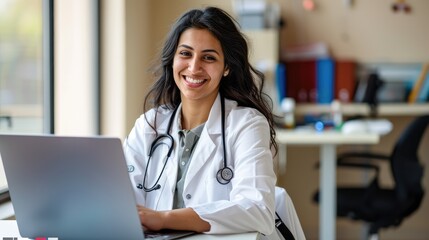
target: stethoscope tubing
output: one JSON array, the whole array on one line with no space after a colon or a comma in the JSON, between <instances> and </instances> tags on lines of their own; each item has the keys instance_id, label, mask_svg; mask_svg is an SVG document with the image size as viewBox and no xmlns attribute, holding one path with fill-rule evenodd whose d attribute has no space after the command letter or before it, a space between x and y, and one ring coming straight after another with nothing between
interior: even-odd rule
<instances>
[{"instance_id":1,"label":"stethoscope tubing","mask_svg":"<svg viewBox=\"0 0 429 240\"><path fill-rule=\"evenodd\" d=\"M174 148L174 139L170 132L178 107L176 107L173 112L169 120L169 121L166 133L160 135L155 138L151 145L149 153L145 171L142 183L138 184L136 188L142 189L146 192L150 192L161 188L161 185L159 183L161 177L164 172L167 163ZM157 147L164 144L168 144L161 141L163 138L167 138L171 143L168 151L167 156L162 169L155 182L153 186L149 188L145 186L146 184L147 172L149 168L150 161L152 160L152 156ZM225 141L225 100L221 94L221 118L222 136L223 158L223 168L219 169L216 175L216 179L220 184L225 185L230 182L234 175L233 170L227 166L226 144Z\"/></svg>"}]
</instances>

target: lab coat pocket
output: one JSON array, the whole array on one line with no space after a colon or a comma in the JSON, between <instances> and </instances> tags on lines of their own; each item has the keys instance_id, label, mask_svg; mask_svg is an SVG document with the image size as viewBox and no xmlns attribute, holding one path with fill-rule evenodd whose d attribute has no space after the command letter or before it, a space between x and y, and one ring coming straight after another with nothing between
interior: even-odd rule
<instances>
[{"instance_id":1,"label":"lab coat pocket","mask_svg":"<svg viewBox=\"0 0 429 240\"><path fill-rule=\"evenodd\" d=\"M226 200L230 200L231 183L226 184L224 185L218 182L219 181L215 178L207 178L205 184L206 182L205 187L206 195L209 201Z\"/></svg>"}]
</instances>

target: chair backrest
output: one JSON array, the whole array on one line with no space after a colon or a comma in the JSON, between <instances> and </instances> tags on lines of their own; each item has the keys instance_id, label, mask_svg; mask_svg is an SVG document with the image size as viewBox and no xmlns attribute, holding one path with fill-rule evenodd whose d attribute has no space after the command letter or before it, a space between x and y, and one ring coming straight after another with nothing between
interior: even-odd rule
<instances>
[{"instance_id":1,"label":"chair backrest","mask_svg":"<svg viewBox=\"0 0 429 240\"><path fill-rule=\"evenodd\" d=\"M398 140L395 145L394 154L417 157L418 150L420 142L422 138L426 128L429 123L429 115L424 115L416 118L411 122L403 132Z\"/></svg>"},{"instance_id":2,"label":"chair backrest","mask_svg":"<svg viewBox=\"0 0 429 240\"><path fill-rule=\"evenodd\" d=\"M421 183L423 175L423 168L419 161L418 152L420 143L426 128L429 123L429 115L424 115L416 118L408 125L399 138L394 147L391 157L391 165L393 177L395 181L395 187L397 195L397 199L400 201L409 201L411 197L415 199L415 204L410 208L403 210L406 212L413 212L419 205L424 192Z\"/></svg>"}]
</instances>

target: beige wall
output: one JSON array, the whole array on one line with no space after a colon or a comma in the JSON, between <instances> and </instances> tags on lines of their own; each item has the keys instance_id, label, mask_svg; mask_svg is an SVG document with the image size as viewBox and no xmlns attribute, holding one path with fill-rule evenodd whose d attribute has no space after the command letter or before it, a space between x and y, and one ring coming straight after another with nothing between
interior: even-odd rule
<instances>
[{"instance_id":1,"label":"beige wall","mask_svg":"<svg viewBox=\"0 0 429 240\"><path fill-rule=\"evenodd\" d=\"M102 27L101 32L101 49L102 54L101 67L101 134L106 135L117 136L123 138L128 134L137 118L142 112L143 106L144 91L151 84L150 77L147 71L151 58L152 44L155 40L151 38L154 19L151 16L151 8L150 1L133 0L122 1L112 0L105 0L101 2Z\"/></svg>"},{"instance_id":2,"label":"beige wall","mask_svg":"<svg viewBox=\"0 0 429 240\"><path fill-rule=\"evenodd\" d=\"M412 7L412 14L397 13L391 12L391 5L394 1L355 0L351 8L344 7L343 1L335 0L322 0L314 1L317 5L315 12L306 12L300 5L302 1L290 0L277 1L273 0L269 2L277 2L281 5L283 15L286 19L288 25L282 32L282 49L287 45L323 41L328 44L334 56L342 58L350 57L362 61L383 61L406 62L429 61L429 29L427 25L429 21L429 1L419 0L406 0Z\"/></svg>"},{"instance_id":3,"label":"beige wall","mask_svg":"<svg viewBox=\"0 0 429 240\"><path fill-rule=\"evenodd\" d=\"M394 1L355 0L352 8L344 8L342 0L315 0L318 8L313 12L305 12L302 8L299 0L269 0L279 4L287 25L281 32L281 50L290 45L324 41L329 45L334 57L341 58L352 58L364 62L382 61L397 62L416 62L429 61L429 29L427 25L429 21L429 0L410 0L406 1L413 7L413 12L408 15L401 13L394 14L389 8ZM157 53L172 22L187 9L209 5L220 6L232 14L232 2L224 0L192 0L184 1L158 0L154 1L144 0L130 0L124 1L104 0L102 5L121 4L117 8L110 6L111 13L105 12L103 31L103 59L107 59L103 64L104 95L103 99L103 133L111 135L125 136L131 128L135 120L141 112L144 92L152 80L146 71ZM319 172L314 166L318 159L317 147L295 147L288 150L288 169L286 175L279 177L279 185L286 187L294 201L308 239L318 239L318 206L311 201L312 194L318 187ZM426 219L429 214L429 198L425 198L420 210L404 222L400 228L382 232L382 239L425 239L429 234L429 224ZM388 153L404 125L410 121L410 117L393 117L395 131L382 138L381 145L372 148ZM362 232L362 225L348 221L338 220L338 239L359 239ZM364 175L338 172L338 184L357 178L362 179ZM429 164L429 149L422 149L420 154L425 165ZM385 168L383 184L391 185L389 171ZM429 144L429 133L426 133L422 146ZM339 147L338 152L352 149L350 147ZM428 173L423 182L429 183ZM117 21L110 14L117 15Z\"/></svg>"},{"instance_id":4,"label":"beige wall","mask_svg":"<svg viewBox=\"0 0 429 240\"><path fill-rule=\"evenodd\" d=\"M92 23L92 17L95 7L92 1L82 0L71 1L63 0L55 1L54 9L55 27L54 31L55 51L55 66L54 71L55 85L54 108L55 115L54 126L56 134L65 135L93 135L97 133L97 112L96 85L94 78L96 72L94 47L96 47L94 26Z\"/></svg>"}]
</instances>

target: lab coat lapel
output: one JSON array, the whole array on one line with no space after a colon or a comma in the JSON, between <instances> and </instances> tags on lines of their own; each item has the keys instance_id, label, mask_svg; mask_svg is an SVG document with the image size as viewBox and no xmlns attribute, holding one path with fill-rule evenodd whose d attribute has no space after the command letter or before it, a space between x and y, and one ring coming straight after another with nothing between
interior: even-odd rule
<instances>
[{"instance_id":1,"label":"lab coat lapel","mask_svg":"<svg viewBox=\"0 0 429 240\"><path fill-rule=\"evenodd\" d=\"M210 157L213 157L214 152L216 148L215 144L210 137L206 130L204 130L201 136L198 144L192 155L192 159L186 176L184 189L186 189L189 184L195 176L205 164Z\"/></svg>"},{"instance_id":2,"label":"lab coat lapel","mask_svg":"<svg viewBox=\"0 0 429 240\"><path fill-rule=\"evenodd\" d=\"M184 191L185 191L196 175L201 169L209 159L215 158L215 152L217 148L216 146L220 144L217 140L221 134L221 112L220 99L219 94L210 112L209 117L201 134L200 138L194 151L192 157L191 161L186 177L184 187Z\"/></svg>"}]
</instances>

